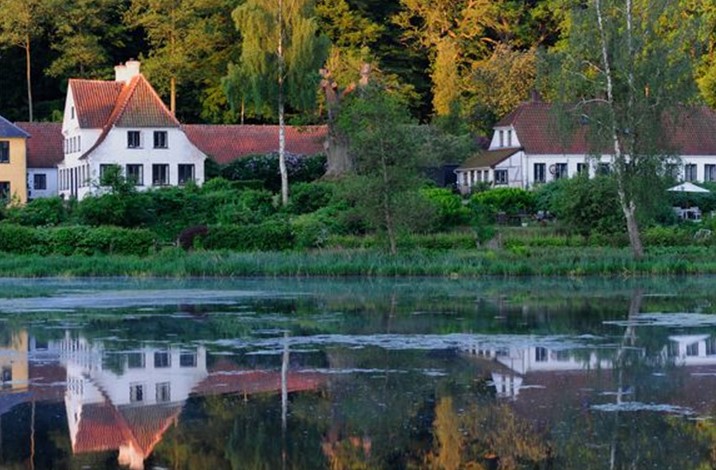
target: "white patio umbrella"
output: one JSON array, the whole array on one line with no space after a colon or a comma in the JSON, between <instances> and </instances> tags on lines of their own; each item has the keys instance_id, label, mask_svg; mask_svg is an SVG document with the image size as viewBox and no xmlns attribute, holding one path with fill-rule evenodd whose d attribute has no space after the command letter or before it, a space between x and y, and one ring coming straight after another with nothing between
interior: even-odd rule
<instances>
[{"instance_id":1,"label":"white patio umbrella","mask_svg":"<svg viewBox=\"0 0 716 470\"><path fill-rule=\"evenodd\" d=\"M709 190L698 186L690 182L685 182L678 185L668 189L668 191L677 192L702 193L709 193Z\"/></svg>"}]
</instances>

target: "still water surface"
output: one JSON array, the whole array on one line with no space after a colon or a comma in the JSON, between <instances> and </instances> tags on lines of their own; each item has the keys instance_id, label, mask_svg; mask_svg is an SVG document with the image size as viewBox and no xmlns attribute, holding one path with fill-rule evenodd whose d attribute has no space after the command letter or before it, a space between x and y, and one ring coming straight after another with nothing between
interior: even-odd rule
<instances>
[{"instance_id":1,"label":"still water surface","mask_svg":"<svg viewBox=\"0 0 716 470\"><path fill-rule=\"evenodd\" d=\"M356 280L0 280L0 468L262 469L427 468L616 468L695 469L716 467L716 278L647 280L520 280L516 281Z\"/></svg>"}]
</instances>

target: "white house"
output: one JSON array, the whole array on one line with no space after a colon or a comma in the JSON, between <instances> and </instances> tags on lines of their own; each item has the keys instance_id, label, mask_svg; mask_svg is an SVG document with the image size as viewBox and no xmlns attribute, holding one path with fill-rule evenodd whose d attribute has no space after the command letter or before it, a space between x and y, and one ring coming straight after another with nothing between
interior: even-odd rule
<instances>
[{"instance_id":1,"label":"white house","mask_svg":"<svg viewBox=\"0 0 716 470\"><path fill-rule=\"evenodd\" d=\"M586 172L593 175L600 171L608 171L611 159L608 154L594 159L588 140L585 126L577 126L572 135L566 136L558 128L556 115L551 104L534 98L524 103L497 123L488 149L469 158L456 169L458 188L464 193L469 193L476 184L485 183L494 186L517 187L527 189L536 185ZM666 144L681 161L681 176L684 181L716 181L716 112L706 107L684 107L681 114L667 123Z\"/></svg>"},{"instance_id":2,"label":"white house","mask_svg":"<svg viewBox=\"0 0 716 470\"><path fill-rule=\"evenodd\" d=\"M64 155L62 150L63 142L60 123L48 122L17 122L16 125L27 132L30 136L27 140L27 178L28 200L46 197L58 196L58 172L57 165L62 162Z\"/></svg>"},{"instance_id":3,"label":"white house","mask_svg":"<svg viewBox=\"0 0 716 470\"><path fill-rule=\"evenodd\" d=\"M204 161L206 157L187 137L180 124L164 104L156 92L140 72L140 62L130 60L124 65L115 66L116 80L109 81L70 79L65 105L62 132L64 139L64 159L58 166L59 194L65 197L81 198L101 191L99 184L102 174L113 165L120 166L125 177L134 181L139 190L153 187L182 185L191 182L202 184L204 180Z\"/></svg>"}]
</instances>

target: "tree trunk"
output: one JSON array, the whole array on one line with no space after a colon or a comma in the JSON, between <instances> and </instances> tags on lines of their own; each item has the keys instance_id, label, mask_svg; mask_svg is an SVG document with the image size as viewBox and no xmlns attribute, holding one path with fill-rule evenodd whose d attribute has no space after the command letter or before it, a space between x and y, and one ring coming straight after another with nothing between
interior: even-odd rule
<instances>
[{"instance_id":1,"label":"tree trunk","mask_svg":"<svg viewBox=\"0 0 716 470\"><path fill-rule=\"evenodd\" d=\"M329 118L328 125L328 134L326 140L325 147L327 159L327 169L325 175L326 178L337 178L350 173L354 171L354 164L349 152L348 140L344 134L338 130L334 120Z\"/></svg>"},{"instance_id":2,"label":"tree trunk","mask_svg":"<svg viewBox=\"0 0 716 470\"><path fill-rule=\"evenodd\" d=\"M633 253L635 259L639 260L643 258L644 252L639 230L638 223L635 212L636 206L633 200L628 200L623 190L619 189L619 199L621 207L625 217L630 243Z\"/></svg>"},{"instance_id":3,"label":"tree trunk","mask_svg":"<svg viewBox=\"0 0 716 470\"><path fill-rule=\"evenodd\" d=\"M284 67L283 42L283 0L279 0L278 13L278 45L277 49L278 63L278 107L279 129L279 166L281 178L281 198L283 207L288 204L288 177L285 159L285 127L284 104Z\"/></svg>"},{"instance_id":4,"label":"tree trunk","mask_svg":"<svg viewBox=\"0 0 716 470\"><path fill-rule=\"evenodd\" d=\"M33 100L32 96L31 75L31 57L30 38L28 34L25 39L26 65L26 78L27 92L28 102L29 118L29 122L33 122Z\"/></svg>"},{"instance_id":5,"label":"tree trunk","mask_svg":"<svg viewBox=\"0 0 716 470\"><path fill-rule=\"evenodd\" d=\"M389 184L390 184L385 156L385 150L381 149L381 155L383 186L382 190L383 196L383 204L384 218L386 226L386 230L389 241L391 255L397 255L397 247L392 209L390 202L390 193Z\"/></svg>"},{"instance_id":6,"label":"tree trunk","mask_svg":"<svg viewBox=\"0 0 716 470\"><path fill-rule=\"evenodd\" d=\"M173 116L176 116L176 78L177 77L173 76L170 79L170 111Z\"/></svg>"}]
</instances>

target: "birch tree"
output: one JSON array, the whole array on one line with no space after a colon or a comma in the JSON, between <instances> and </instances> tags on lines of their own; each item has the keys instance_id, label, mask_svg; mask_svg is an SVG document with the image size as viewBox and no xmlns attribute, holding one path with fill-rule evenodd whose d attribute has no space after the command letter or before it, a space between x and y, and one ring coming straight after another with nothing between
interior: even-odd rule
<instances>
[{"instance_id":1,"label":"birch tree","mask_svg":"<svg viewBox=\"0 0 716 470\"><path fill-rule=\"evenodd\" d=\"M619 204L624 217L631 247L636 259L643 257L644 252L640 234L640 211L648 202L649 194L659 187L658 182L668 171L676 149L671 148L665 130L669 116L679 116L678 107L694 96L695 88L689 55L681 53L679 47L690 28L685 24L675 29L670 19L679 15L678 4L665 0L590 0L587 4L582 3L573 10L569 39L559 53L559 82L562 88L558 94L565 99L564 109L572 122L578 122L586 126L593 154L607 156L611 160Z\"/></svg>"},{"instance_id":2,"label":"birch tree","mask_svg":"<svg viewBox=\"0 0 716 470\"><path fill-rule=\"evenodd\" d=\"M279 127L279 163L282 184L281 197L283 205L288 204L288 178L285 160L285 109L287 104L295 112L304 112L314 109L320 80L319 71L326 57L328 46L328 39L320 33L314 15L314 2L310 0L249 0L234 10L233 17L237 28L243 35L240 64L230 64L228 74L224 82L233 106L238 107L247 101L251 102L256 113L265 117L278 117Z\"/></svg>"}]
</instances>

